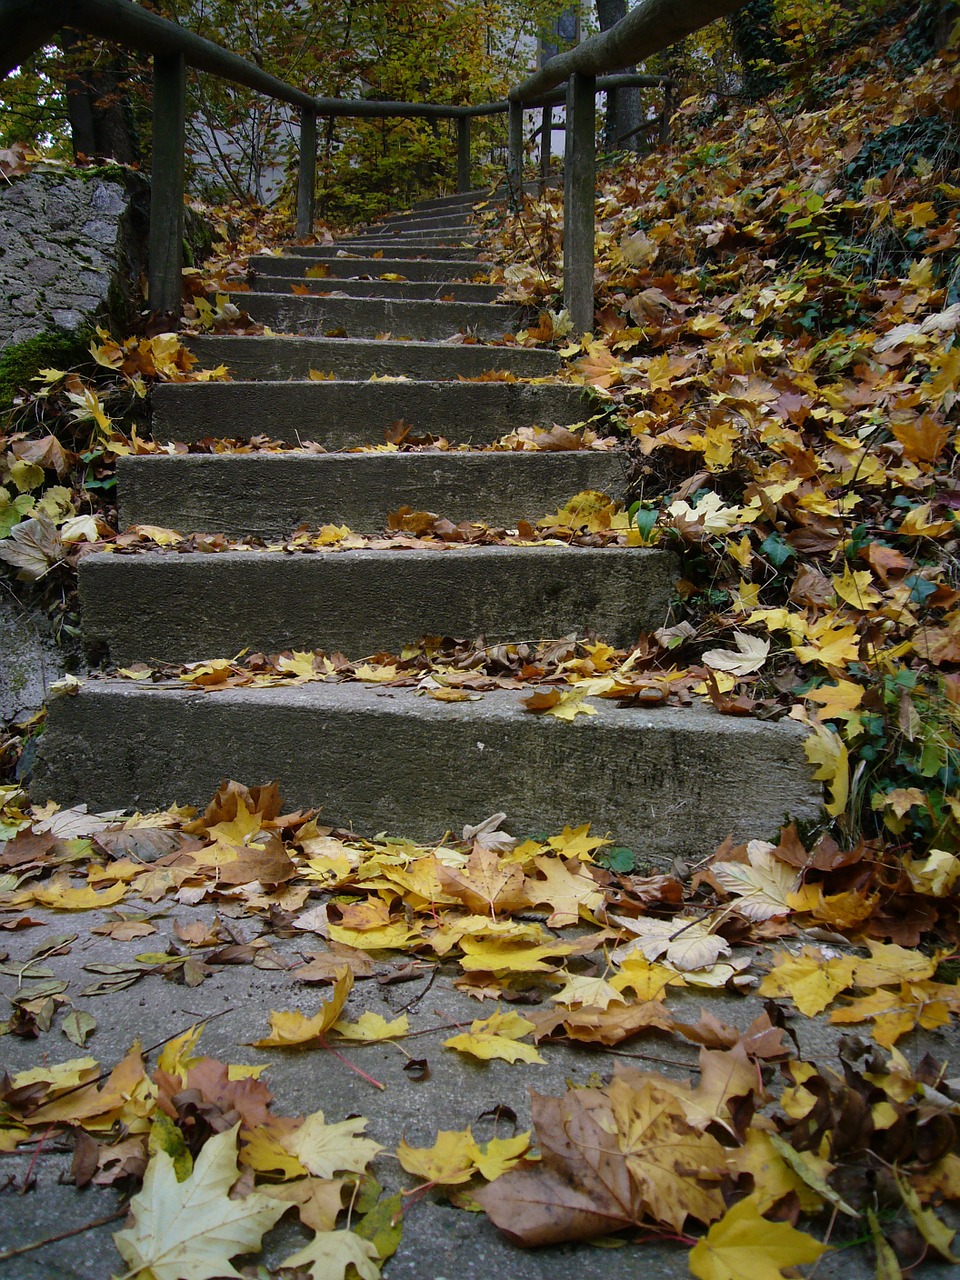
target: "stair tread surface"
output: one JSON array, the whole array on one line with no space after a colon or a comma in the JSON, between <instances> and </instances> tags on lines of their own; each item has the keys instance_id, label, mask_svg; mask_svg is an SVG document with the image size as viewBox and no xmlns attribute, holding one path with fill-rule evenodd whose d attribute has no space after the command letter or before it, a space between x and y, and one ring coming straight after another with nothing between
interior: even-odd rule
<instances>
[{"instance_id":1,"label":"stair tread surface","mask_svg":"<svg viewBox=\"0 0 960 1280\"><path fill-rule=\"evenodd\" d=\"M320 296L397 299L421 301L486 303L495 302L503 291L503 285L453 281L367 280L326 278L256 274L251 277L250 292L263 293L295 294L294 285L299 290L306 284L310 296Z\"/></svg>"},{"instance_id":2,"label":"stair tread surface","mask_svg":"<svg viewBox=\"0 0 960 1280\"><path fill-rule=\"evenodd\" d=\"M416 691L347 683L194 692L100 679L86 684L76 697L57 699L50 708L45 759L57 762L55 775L42 765L36 795L77 794L103 809L134 804L145 810L177 802L204 804L223 778L282 777L285 801L294 806L323 806L323 819L363 831L386 830L422 840L503 809L517 834L532 834L588 821L634 850L641 864L668 868L676 857L699 858L732 833L736 840L775 834L782 819L813 820L820 814L819 788L810 781L800 725L717 715L711 708L614 708L597 703L598 714L563 722L525 712L518 692L498 689L470 702L441 703Z\"/></svg>"},{"instance_id":3,"label":"stair tread surface","mask_svg":"<svg viewBox=\"0 0 960 1280\"><path fill-rule=\"evenodd\" d=\"M260 379L309 378L311 370L334 374L338 378L367 379L372 376L457 378L478 376L491 371L506 370L523 377L549 376L561 368L558 353L544 349L477 343L352 339L334 339L316 335L204 335L188 337L186 344L206 369L226 365L235 377Z\"/></svg>"},{"instance_id":4,"label":"stair tread surface","mask_svg":"<svg viewBox=\"0 0 960 1280\"><path fill-rule=\"evenodd\" d=\"M251 318L275 328L301 334L332 329L344 329L343 336L374 337L386 330L401 336L439 340L468 330L486 338L502 337L516 326L521 314L520 307L490 303L431 301L373 298L342 298L288 294L245 292L234 296Z\"/></svg>"},{"instance_id":5,"label":"stair tread surface","mask_svg":"<svg viewBox=\"0 0 960 1280\"><path fill-rule=\"evenodd\" d=\"M319 281L335 278L365 277L377 279L386 274L402 275L411 280L472 280L476 275L485 276L491 264L481 264L464 260L430 256L413 259L400 259L359 255L329 258L319 265L316 258L297 253L279 255L257 255L250 258L250 270L253 275L285 275L292 274ZM327 274L308 276L308 272L317 270L318 266L324 267Z\"/></svg>"}]
</instances>

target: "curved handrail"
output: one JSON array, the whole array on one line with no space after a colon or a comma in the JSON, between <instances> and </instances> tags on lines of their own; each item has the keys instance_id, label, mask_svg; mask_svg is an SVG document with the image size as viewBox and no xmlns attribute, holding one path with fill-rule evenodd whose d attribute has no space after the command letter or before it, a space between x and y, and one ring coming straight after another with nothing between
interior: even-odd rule
<instances>
[{"instance_id":1,"label":"curved handrail","mask_svg":"<svg viewBox=\"0 0 960 1280\"><path fill-rule=\"evenodd\" d=\"M715 20L743 6L747 0L640 0L639 4L614 26L583 41L572 49L554 57L540 70L509 91L509 101L527 105L575 75L600 76L638 62L666 48Z\"/></svg>"},{"instance_id":2,"label":"curved handrail","mask_svg":"<svg viewBox=\"0 0 960 1280\"><path fill-rule=\"evenodd\" d=\"M312 229L318 116L358 118L411 117L458 120L458 188L469 189L471 118L505 112L509 115L508 179L513 190L519 192L522 176L524 108L548 107L566 101L567 163L565 171L564 299L575 328L585 330L593 323L594 177L595 92L631 86L659 85L667 89L666 120L673 83L670 77L612 73L661 50L742 5L747 0L643 0L616 25L552 59L544 68L511 90L507 100L471 105L318 98L280 80L244 58L128 0L32 0L0 0L0 79L65 26L126 45L154 56L154 167L151 202L149 299L155 310L178 312L181 286L186 66L190 66L298 107L300 115L300 157L297 204L297 231L304 236Z\"/></svg>"}]
</instances>

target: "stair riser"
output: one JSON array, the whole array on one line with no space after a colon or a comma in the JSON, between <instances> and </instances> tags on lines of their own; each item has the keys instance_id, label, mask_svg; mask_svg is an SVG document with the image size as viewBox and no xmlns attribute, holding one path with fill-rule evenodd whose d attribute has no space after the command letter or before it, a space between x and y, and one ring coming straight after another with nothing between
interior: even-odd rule
<instances>
[{"instance_id":1,"label":"stair riser","mask_svg":"<svg viewBox=\"0 0 960 1280\"><path fill-rule=\"evenodd\" d=\"M452 301L482 303L493 303L503 291L503 285L469 284L423 281L364 281L327 279L258 275L251 279L251 292L294 294L293 285L301 289L305 283L312 294L322 295L332 292L343 293L351 297L396 299L420 301Z\"/></svg>"},{"instance_id":2,"label":"stair riser","mask_svg":"<svg viewBox=\"0 0 960 1280\"><path fill-rule=\"evenodd\" d=\"M380 236L368 239L353 239L349 241L339 241L338 247L347 253L384 253L388 256L444 257L458 261L476 258L482 250L478 242L450 236L441 239L433 237L398 236L394 237Z\"/></svg>"},{"instance_id":3,"label":"stair riser","mask_svg":"<svg viewBox=\"0 0 960 1280\"><path fill-rule=\"evenodd\" d=\"M404 214L388 215L387 220L392 216L409 216L413 214L425 216L433 216L447 212L454 212L461 210L468 213L473 211L477 204L483 204L486 208L491 202L491 197L489 191L457 194L418 202L411 206L411 210Z\"/></svg>"},{"instance_id":4,"label":"stair riser","mask_svg":"<svg viewBox=\"0 0 960 1280\"><path fill-rule=\"evenodd\" d=\"M489 547L427 551L362 551L307 554L260 553L89 555L81 559L79 577L85 639L92 645L105 644L112 661L123 664L138 660L192 661L250 651L321 648L359 657L386 649L394 652L422 635L485 636L489 642L546 638L593 631L615 644L633 644L639 633L662 625L677 574L673 559L663 551L550 547Z\"/></svg>"},{"instance_id":5,"label":"stair riser","mask_svg":"<svg viewBox=\"0 0 960 1280\"><path fill-rule=\"evenodd\" d=\"M400 420L410 424L415 435L443 436L454 444L488 445L519 426L571 425L592 417L597 409L580 389L569 385L533 386L503 383L325 381L292 383L157 384L152 393L154 437L163 442L174 440L191 442L207 438L246 438L261 434L286 443L318 442L330 451L383 443L387 429Z\"/></svg>"},{"instance_id":6,"label":"stair riser","mask_svg":"<svg viewBox=\"0 0 960 1280\"><path fill-rule=\"evenodd\" d=\"M544 454L256 455L196 455L184 457L129 457L118 460L119 525L148 524L189 532L225 533L232 537L286 535L300 525L345 524L357 531L371 533L384 529L388 514L402 506L434 512L455 521L476 520L495 526L514 527L520 518L535 520L585 489L604 491L617 498L622 494L624 471L618 455L584 452L565 454Z\"/></svg>"},{"instance_id":7,"label":"stair riser","mask_svg":"<svg viewBox=\"0 0 960 1280\"><path fill-rule=\"evenodd\" d=\"M522 315L521 308L488 304L421 302L404 300L315 298L302 295L258 294L253 292L234 295L234 300L256 321L279 331L304 335L328 333L333 330L343 330L346 337L373 338L388 332L398 339L443 340L460 333L471 333L482 339L498 339L515 328Z\"/></svg>"},{"instance_id":8,"label":"stair riser","mask_svg":"<svg viewBox=\"0 0 960 1280\"><path fill-rule=\"evenodd\" d=\"M478 236L482 230L475 222L464 217L446 217L433 219L411 219L379 223L358 229L346 239L362 239L370 236L388 238L398 235L406 237L413 236L432 236L440 238L465 236L471 238Z\"/></svg>"},{"instance_id":9,"label":"stair riser","mask_svg":"<svg viewBox=\"0 0 960 1280\"><path fill-rule=\"evenodd\" d=\"M225 776L253 785L278 779L287 808L321 806L323 822L345 824L367 835L382 830L429 841L500 810L509 813L508 829L518 835L551 833L584 822L634 851L640 867L669 868L677 857L699 862L730 833L737 840L776 836L781 818L816 820L821 816L818 792L803 758L801 728L788 721L774 725L695 710L627 710L604 706L599 715L565 723L524 713L509 694L490 693L477 702L446 704L392 690L385 696L350 686L316 685L290 689L191 694L108 684L86 686L77 696L52 703L41 745L42 761L32 797L107 809L134 805L143 810L161 809L174 802L204 806Z\"/></svg>"},{"instance_id":10,"label":"stair riser","mask_svg":"<svg viewBox=\"0 0 960 1280\"><path fill-rule=\"evenodd\" d=\"M473 248L462 248L428 242L412 246L406 246L395 241L370 241L357 243L341 242L334 246L298 246L298 255L314 259L336 259L341 252L359 256L369 256L380 251L385 258L407 259L412 258L425 258L433 260L448 260L452 262L476 262L477 250Z\"/></svg>"},{"instance_id":11,"label":"stair riser","mask_svg":"<svg viewBox=\"0 0 960 1280\"><path fill-rule=\"evenodd\" d=\"M453 280L470 280L486 271L485 267L468 261L444 259L410 259L355 257L325 260L328 267L328 275L307 277L306 271L317 266L316 257L285 255L279 257L257 256L250 258L250 270L257 275L303 276L306 283L322 284L330 279L347 279L360 276L370 276L376 281L386 274L399 274L412 281L426 281L447 282Z\"/></svg>"},{"instance_id":12,"label":"stair riser","mask_svg":"<svg viewBox=\"0 0 960 1280\"><path fill-rule=\"evenodd\" d=\"M202 367L211 368L225 364L237 379L274 379L307 378L312 370L334 374L336 378L364 380L374 375L440 380L479 376L490 370L507 370L521 377L541 377L556 373L561 363L553 351L504 346L496 347L473 344L453 345L386 341L350 341L303 337L226 337L202 336L189 338L187 345L199 357ZM504 430L510 430L511 423L504 423Z\"/></svg>"},{"instance_id":13,"label":"stair riser","mask_svg":"<svg viewBox=\"0 0 960 1280\"><path fill-rule=\"evenodd\" d=\"M377 229L387 229L415 227L451 226L461 228L475 223L476 215L471 204L460 207L454 206L419 212L410 211L388 215L376 221L359 227L356 233L360 234Z\"/></svg>"}]
</instances>

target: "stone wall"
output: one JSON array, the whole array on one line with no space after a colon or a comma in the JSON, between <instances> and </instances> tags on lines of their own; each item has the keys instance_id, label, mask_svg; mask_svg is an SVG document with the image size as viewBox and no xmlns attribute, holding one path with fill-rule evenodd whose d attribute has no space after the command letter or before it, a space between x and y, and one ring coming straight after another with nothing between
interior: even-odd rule
<instances>
[{"instance_id":1,"label":"stone wall","mask_svg":"<svg viewBox=\"0 0 960 1280\"><path fill-rule=\"evenodd\" d=\"M145 262L148 197L148 184L136 175L120 169L69 174L33 172L0 188L0 406L44 363L51 363L51 355L83 346L94 324L109 317L125 329L142 306L140 278Z\"/></svg>"}]
</instances>

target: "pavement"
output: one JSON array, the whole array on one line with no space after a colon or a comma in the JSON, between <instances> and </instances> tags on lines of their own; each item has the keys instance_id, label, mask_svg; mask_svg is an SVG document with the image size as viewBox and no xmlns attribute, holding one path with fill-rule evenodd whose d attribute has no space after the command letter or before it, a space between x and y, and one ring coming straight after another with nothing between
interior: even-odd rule
<instances>
[{"instance_id":1,"label":"pavement","mask_svg":"<svg viewBox=\"0 0 960 1280\"><path fill-rule=\"evenodd\" d=\"M185 906L168 900L140 905L159 933L126 942L91 934L91 927L117 917L115 911L53 912L30 907L29 915L44 926L0 933L0 950L10 953L0 978L0 995L14 996L20 981L13 973L43 944L58 935L76 934L67 951L42 963L67 985L65 995L96 1019L96 1029L82 1050L69 1043L61 1031L62 1013L39 1039L22 1039L10 1034L0 1039L0 1067L10 1073L91 1053L106 1068L118 1061L137 1038L150 1047L207 1019L199 1050L222 1061L268 1065L264 1078L275 1095L274 1113L299 1115L322 1108L329 1122L363 1114L369 1136L393 1150L401 1138L420 1146L432 1145L438 1130L472 1127L476 1137L491 1136L489 1111L506 1105L516 1112L518 1131L529 1127L530 1090L554 1094L609 1074L617 1061L680 1078L696 1076L697 1048L677 1036L653 1032L626 1041L615 1050L557 1043L541 1045L546 1065L475 1062L441 1045L457 1025L491 1014L493 1001L476 1002L452 986L457 966L424 971L416 980L382 985L374 978L356 981L344 1016L371 1010L390 1018L405 1010L416 1039L344 1048L353 1061L387 1088L379 1091L325 1050L258 1050L249 1043L267 1034L268 1010L297 1008L312 1015L329 988L306 987L288 970L224 964L195 988L152 973L125 990L97 996L79 995L94 979L85 964L125 964L144 951L159 952L174 942L173 922L213 921L212 905ZM642 1273L645 1280L671 1280L688 1275L685 1247L655 1241L610 1248L581 1245L525 1251L510 1244L484 1216L453 1208L439 1189L417 1200L405 1213L403 1243L382 1270L386 1280L584 1280L626 1280ZM70 1168L70 1144L51 1134L38 1153L0 1155L0 1249L32 1243L115 1213L120 1201L114 1191L91 1186L81 1191L64 1182ZM102 1280L125 1272L110 1235L123 1224L117 1220L0 1263L1 1280ZM757 995L686 989L670 994L667 1006L685 1021L696 1021L703 1006L726 1023L745 1029L763 1008ZM834 1063L842 1028L794 1012L789 1018L804 1057L824 1067ZM824 1256L816 1267L817 1280L866 1280L876 1274L871 1254L860 1248L848 1248ZM926 1052L957 1061L958 1037L956 1027L914 1034L898 1045L913 1064ZM308 1239L298 1224L284 1221L268 1236L264 1253L245 1274L263 1277L256 1264L273 1266ZM271 935L272 950L290 961L325 947L320 937ZM374 1161L374 1173L388 1189L409 1188L415 1181L385 1152ZM252 942L266 922L240 913L226 922L242 941ZM956 1268L937 1262L923 1265L917 1280L948 1280ZM427 1060L430 1076L418 1083L404 1068L410 1056ZM139 905L128 897L119 907L125 917L136 913ZM395 955L383 967L397 967Z\"/></svg>"}]
</instances>

